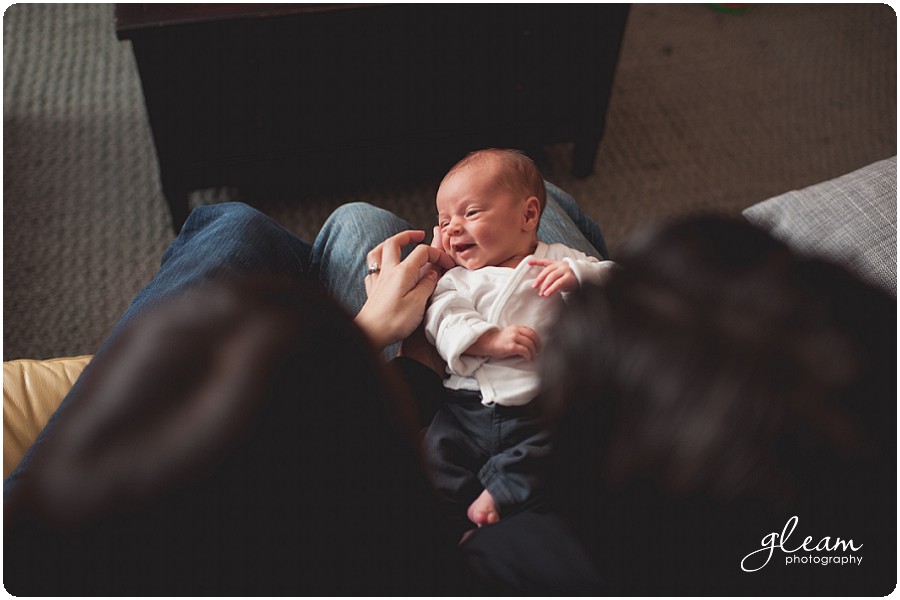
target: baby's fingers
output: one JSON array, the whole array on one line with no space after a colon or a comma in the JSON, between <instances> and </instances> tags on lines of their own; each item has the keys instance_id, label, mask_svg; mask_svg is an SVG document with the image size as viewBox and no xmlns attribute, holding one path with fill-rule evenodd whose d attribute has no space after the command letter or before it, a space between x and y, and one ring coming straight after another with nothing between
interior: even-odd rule
<instances>
[{"instance_id":1,"label":"baby's fingers","mask_svg":"<svg viewBox=\"0 0 900 600\"><path fill-rule=\"evenodd\" d=\"M530 341L523 340L514 344L514 354L528 361L532 361L536 355L536 351Z\"/></svg>"},{"instance_id":2,"label":"baby's fingers","mask_svg":"<svg viewBox=\"0 0 900 600\"><path fill-rule=\"evenodd\" d=\"M539 288L543 286L545 281L550 274L554 271L555 266L551 261L551 264L546 265L544 269L539 273L534 282L532 286L534 288ZM534 265L540 262L535 260L528 263ZM541 262L549 262L547 261L540 261Z\"/></svg>"},{"instance_id":3,"label":"baby's fingers","mask_svg":"<svg viewBox=\"0 0 900 600\"><path fill-rule=\"evenodd\" d=\"M563 284L563 277L557 277L554 281L550 282L545 288L541 290L541 295L547 297L551 296L551 295L560 290Z\"/></svg>"},{"instance_id":4,"label":"baby's fingers","mask_svg":"<svg viewBox=\"0 0 900 600\"><path fill-rule=\"evenodd\" d=\"M545 290L544 288L541 292L542 296L548 297L557 292L571 290L577 281L573 275L569 273L560 273L553 281L548 283Z\"/></svg>"},{"instance_id":5,"label":"baby's fingers","mask_svg":"<svg viewBox=\"0 0 900 600\"><path fill-rule=\"evenodd\" d=\"M541 344L539 335L533 329L523 326L518 329L515 342L525 352L519 352L519 355L530 361L534 359L540 350Z\"/></svg>"},{"instance_id":6,"label":"baby's fingers","mask_svg":"<svg viewBox=\"0 0 900 600\"><path fill-rule=\"evenodd\" d=\"M535 355L541 351L542 344L541 339L538 333L532 329L528 327L529 335L533 342L534 347L535 351Z\"/></svg>"},{"instance_id":7,"label":"baby's fingers","mask_svg":"<svg viewBox=\"0 0 900 600\"><path fill-rule=\"evenodd\" d=\"M564 272L556 268L552 268L543 279L538 293L542 296L548 296L552 293L551 289L556 285L565 274Z\"/></svg>"},{"instance_id":8,"label":"baby's fingers","mask_svg":"<svg viewBox=\"0 0 900 600\"><path fill-rule=\"evenodd\" d=\"M557 261L552 260L548 259L542 259L534 258L530 259L528 264L532 266L550 266L556 264Z\"/></svg>"}]
</instances>

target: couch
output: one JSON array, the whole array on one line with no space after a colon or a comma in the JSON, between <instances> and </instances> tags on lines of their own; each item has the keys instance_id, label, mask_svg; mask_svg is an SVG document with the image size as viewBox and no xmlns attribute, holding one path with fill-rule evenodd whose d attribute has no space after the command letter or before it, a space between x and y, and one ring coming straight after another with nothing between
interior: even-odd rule
<instances>
[{"instance_id":1,"label":"couch","mask_svg":"<svg viewBox=\"0 0 900 600\"><path fill-rule=\"evenodd\" d=\"M872 164L832 180L771 198L744 210L742 215L751 223L766 230L802 254L821 257L844 265L864 280L886 290L896 297L897 178L896 156ZM44 360L15 360L4 363L3 383L4 405L3 474L5 478L15 468L81 372L90 360L90 356Z\"/></svg>"}]
</instances>

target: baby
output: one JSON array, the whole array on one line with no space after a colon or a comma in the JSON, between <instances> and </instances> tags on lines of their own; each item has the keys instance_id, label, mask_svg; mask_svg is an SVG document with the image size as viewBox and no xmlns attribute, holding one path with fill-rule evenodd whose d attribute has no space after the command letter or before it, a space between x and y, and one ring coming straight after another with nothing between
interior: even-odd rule
<instances>
[{"instance_id":1,"label":"baby","mask_svg":"<svg viewBox=\"0 0 900 600\"><path fill-rule=\"evenodd\" d=\"M424 435L424 453L435 487L449 500L467 505L467 518L479 527L497 522L505 510L528 500L542 486L546 462L550 457L550 440L536 407L530 404L540 389L535 359L567 293L574 291L585 281L602 281L612 261L601 261L560 244L548 245L538 240L537 231L546 198L543 178L531 159L516 150L489 149L472 153L451 169L441 183L436 198L442 247L458 265L440 279L425 318L425 335L446 362L449 376L443 383L449 395Z\"/></svg>"}]
</instances>

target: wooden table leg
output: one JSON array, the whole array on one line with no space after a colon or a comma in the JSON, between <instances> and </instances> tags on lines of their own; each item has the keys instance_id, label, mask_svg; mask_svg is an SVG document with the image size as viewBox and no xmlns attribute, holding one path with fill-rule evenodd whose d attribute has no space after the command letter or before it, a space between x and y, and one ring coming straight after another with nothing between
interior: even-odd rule
<instances>
[{"instance_id":1,"label":"wooden table leg","mask_svg":"<svg viewBox=\"0 0 900 600\"><path fill-rule=\"evenodd\" d=\"M594 169L594 163L597 156L599 141L599 137L590 136L580 139L575 142L573 153L573 175L578 178L584 178L592 174Z\"/></svg>"}]
</instances>

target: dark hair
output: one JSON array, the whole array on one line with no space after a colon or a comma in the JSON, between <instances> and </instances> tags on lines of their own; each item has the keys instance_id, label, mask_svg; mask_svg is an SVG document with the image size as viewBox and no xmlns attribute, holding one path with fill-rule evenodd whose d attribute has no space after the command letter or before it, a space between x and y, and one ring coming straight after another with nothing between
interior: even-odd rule
<instances>
[{"instance_id":1,"label":"dark hair","mask_svg":"<svg viewBox=\"0 0 900 600\"><path fill-rule=\"evenodd\" d=\"M382 366L360 329L317 285L259 278L216 281L163 302L127 325L91 362L61 418L39 447L18 488L17 511L11 511L7 496L4 549L8 558L5 587L24 595L363 595L422 595L463 585L452 550L458 538L438 520L441 514L398 406L407 393Z\"/></svg>"},{"instance_id":2,"label":"dark hair","mask_svg":"<svg viewBox=\"0 0 900 600\"><path fill-rule=\"evenodd\" d=\"M605 287L588 287L572 301L545 353L546 400L558 411L567 411L559 428L560 500L608 545L611 537L633 535L621 529L654 523L678 567L655 584L681 582L695 592L717 581L727 591L730 582L746 593L749 583L740 577L739 558L754 549L763 535L784 525L783 515L798 514L809 521L840 510L863 510L884 500L892 510L890 481L894 481L895 421L896 302L886 294L864 284L837 266L816 259L802 259L764 232L737 220L702 216L644 230L621 249L618 269ZM707 575L702 578L671 545L673 538L683 535L714 540L719 549L705 548ZM829 517L823 521L826 532L862 537L885 525ZM621 591L653 588L645 576L628 581L625 572L640 566L621 565ZM637 546L633 554L603 555L606 562L652 560ZM736 559L726 544L750 544ZM730 575L716 581L717 560ZM841 522L858 530L832 531Z\"/></svg>"}]
</instances>

